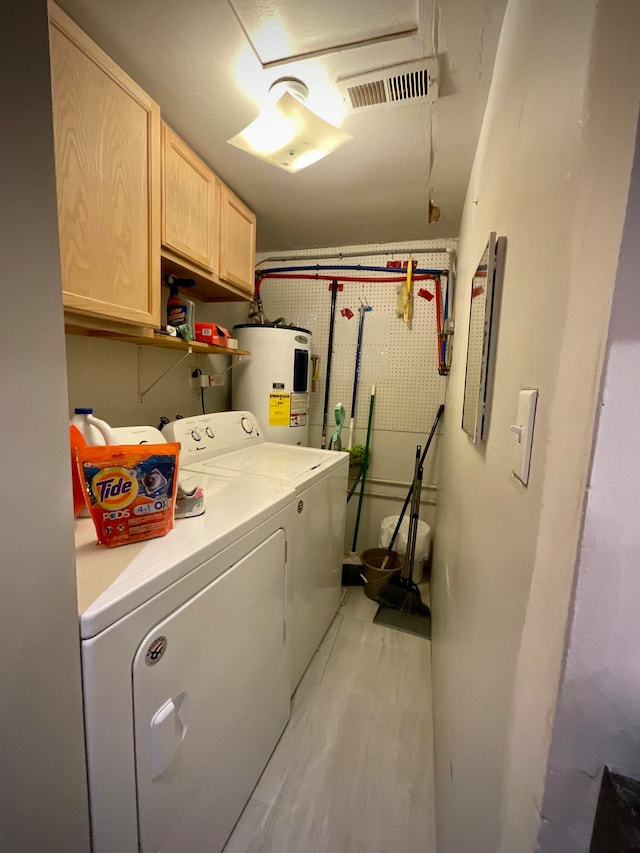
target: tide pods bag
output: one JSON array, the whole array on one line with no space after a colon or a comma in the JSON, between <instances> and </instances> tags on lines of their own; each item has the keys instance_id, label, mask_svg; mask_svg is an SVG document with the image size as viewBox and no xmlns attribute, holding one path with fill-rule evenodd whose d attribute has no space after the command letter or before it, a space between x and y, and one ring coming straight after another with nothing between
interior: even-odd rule
<instances>
[{"instance_id":1,"label":"tide pods bag","mask_svg":"<svg viewBox=\"0 0 640 853\"><path fill-rule=\"evenodd\" d=\"M176 443L156 444L89 446L77 450L77 465L86 503L90 511L96 530L99 543L112 547L165 535L173 526L180 444Z\"/></svg>"}]
</instances>

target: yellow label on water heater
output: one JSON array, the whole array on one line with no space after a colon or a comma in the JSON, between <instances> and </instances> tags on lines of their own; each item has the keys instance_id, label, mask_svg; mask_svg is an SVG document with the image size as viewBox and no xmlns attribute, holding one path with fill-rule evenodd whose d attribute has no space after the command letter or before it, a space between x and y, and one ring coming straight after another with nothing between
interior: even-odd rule
<instances>
[{"instance_id":1,"label":"yellow label on water heater","mask_svg":"<svg viewBox=\"0 0 640 853\"><path fill-rule=\"evenodd\" d=\"M285 393L271 393L269 403L269 426L289 426L290 416L290 395Z\"/></svg>"}]
</instances>

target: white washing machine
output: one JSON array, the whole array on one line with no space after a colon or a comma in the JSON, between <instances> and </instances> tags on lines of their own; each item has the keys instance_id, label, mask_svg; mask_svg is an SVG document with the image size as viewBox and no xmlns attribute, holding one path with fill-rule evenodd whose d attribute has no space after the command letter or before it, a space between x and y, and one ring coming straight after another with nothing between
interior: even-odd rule
<instances>
[{"instance_id":1,"label":"white washing machine","mask_svg":"<svg viewBox=\"0 0 640 853\"><path fill-rule=\"evenodd\" d=\"M197 476L205 491L205 515L175 521L175 528L164 537L110 549L97 545L92 519L76 520L76 555L93 850L102 853L133 853L140 850L167 853L213 853L222 849L289 718L290 667L286 634L286 577L291 548L288 544L296 513L295 491L265 478L251 478L229 471Z\"/></svg>"},{"instance_id":2,"label":"white washing machine","mask_svg":"<svg viewBox=\"0 0 640 853\"><path fill-rule=\"evenodd\" d=\"M290 630L291 688L293 692L339 607L341 583L349 455L345 453L267 442L254 415L248 411L211 414L182 419L165 426L164 433L167 439L181 442L183 475L186 469L204 474L214 472L255 477L295 490L296 500L295 523L292 532L292 558L288 581L288 595L291 613L288 623Z\"/></svg>"}]
</instances>

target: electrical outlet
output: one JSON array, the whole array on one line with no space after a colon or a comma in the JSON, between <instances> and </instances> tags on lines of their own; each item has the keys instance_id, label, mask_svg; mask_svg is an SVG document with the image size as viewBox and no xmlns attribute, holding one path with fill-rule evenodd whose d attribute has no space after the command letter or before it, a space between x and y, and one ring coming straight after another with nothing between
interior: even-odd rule
<instances>
[{"instance_id":1,"label":"electrical outlet","mask_svg":"<svg viewBox=\"0 0 640 853\"><path fill-rule=\"evenodd\" d=\"M197 390L214 386L217 387L225 385L225 378L224 374L217 374L211 375L200 373L196 376L192 375L197 372L193 368L189 368L188 381L188 387Z\"/></svg>"},{"instance_id":2,"label":"electrical outlet","mask_svg":"<svg viewBox=\"0 0 640 853\"><path fill-rule=\"evenodd\" d=\"M200 369L188 368L188 387L192 389L199 389L208 385L208 381L205 383L202 381L208 378L201 373Z\"/></svg>"}]
</instances>

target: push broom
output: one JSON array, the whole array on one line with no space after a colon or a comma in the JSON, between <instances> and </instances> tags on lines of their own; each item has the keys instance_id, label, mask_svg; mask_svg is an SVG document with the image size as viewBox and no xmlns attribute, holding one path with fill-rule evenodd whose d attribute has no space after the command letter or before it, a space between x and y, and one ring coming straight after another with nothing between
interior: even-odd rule
<instances>
[{"instance_id":1,"label":"push broom","mask_svg":"<svg viewBox=\"0 0 640 853\"><path fill-rule=\"evenodd\" d=\"M388 547L387 551L380 568L385 569L388 563L406 511L412 497L414 486L414 482L412 481L399 516ZM444 405L440 404L433 425L419 461L419 467L423 469L425 459L433 439L438 423L444 412Z\"/></svg>"},{"instance_id":2,"label":"push broom","mask_svg":"<svg viewBox=\"0 0 640 853\"><path fill-rule=\"evenodd\" d=\"M377 598L380 604L373 622L430 639L431 629L430 608L422 602L420 590L412 578L413 561L415 553L415 541L419 517L423 470L424 462L438 423L444 411L444 406L440 405L427 441L421 456L419 445L416 451L416 457L413 480L411 484L395 529L391 538L382 566L384 568L390 557L405 512L410 501L412 501L410 527L404 568L401 576L392 578Z\"/></svg>"}]
</instances>

